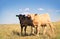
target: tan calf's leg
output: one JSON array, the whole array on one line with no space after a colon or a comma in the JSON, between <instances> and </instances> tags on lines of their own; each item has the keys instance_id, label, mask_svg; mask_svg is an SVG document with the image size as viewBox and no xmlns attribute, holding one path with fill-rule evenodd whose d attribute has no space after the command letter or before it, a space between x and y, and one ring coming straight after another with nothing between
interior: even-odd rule
<instances>
[{"instance_id":1,"label":"tan calf's leg","mask_svg":"<svg viewBox=\"0 0 60 39\"><path fill-rule=\"evenodd\" d=\"M31 26L31 34L34 34L34 27Z\"/></svg>"},{"instance_id":2,"label":"tan calf's leg","mask_svg":"<svg viewBox=\"0 0 60 39\"><path fill-rule=\"evenodd\" d=\"M39 36L40 26L41 25L37 26L37 36Z\"/></svg>"},{"instance_id":3,"label":"tan calf's leg","mask_svg":"<svg viewBox=\"0 0 60 39\"><path fill-rule=\"evenodd\" d=\"M34 34L34 28L33 26L31 30L32 34Z\"/></svg>"},{"instance_id":4,"label":"tan calf's leg","mask_svg":"<svg viewBox=\"0 0 60 39\"><path fill-rule=\"evenodd\" d=\"M51 35L52 34L54 38L56 35L55 29L56 31L55 25L54 27L52 23L49 23L49 25L51 29L51 33L52 31Z\"/></svg>"},{"instance_id":5,"label":"tan calf's leg","mask_svg":"<svg viewBox=\"0 0 60 39\"><path fill-rule=\"evenodd\" d=\"M47 28L48 27L44 27L43 34L44 36L46 34Z\"/></svg>"}]
</instances>

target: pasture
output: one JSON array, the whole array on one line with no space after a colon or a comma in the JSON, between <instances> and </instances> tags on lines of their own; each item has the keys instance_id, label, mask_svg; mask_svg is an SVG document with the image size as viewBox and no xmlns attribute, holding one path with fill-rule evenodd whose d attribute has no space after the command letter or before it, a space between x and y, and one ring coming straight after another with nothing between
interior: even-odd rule
<instances>
[{"instance_id":1,"label":"pasture","mask_svg":"<svg viewBox=\"0 0 60 39\"><path fill-rule=\"evenodd\" d=\"M31 27L27 27L27 35L25 36L26 35L21 36L20 25L18 24L0 24L0 39L48 39L48 38L43 36L42 34L42 30L41 28L40 35L39 37L32 35L30 35L31 29ZM53 23L56 28L56 38L53 39L60 39L60 22L56 22L54 23Z\"/></svg>"}]
</instances>

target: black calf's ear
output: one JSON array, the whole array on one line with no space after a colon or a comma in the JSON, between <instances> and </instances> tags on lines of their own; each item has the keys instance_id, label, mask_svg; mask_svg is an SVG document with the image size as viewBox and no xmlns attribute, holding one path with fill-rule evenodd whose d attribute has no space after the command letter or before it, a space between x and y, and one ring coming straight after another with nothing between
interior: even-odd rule
<instances>
[{"instance_id":1,"label":"black calf's ear","mask_svg":"<svg viewBox=\"0 0 60 39\"><path fill-rule=\"evenodd\" d=\"M23 15L24 17L26 16L24 15Z\"/></svg>"},{"instance_id":2,"label":"black calf's ear","mask_svg":"<svg viewBox=\"0 0 60 39\"><path fill-rule=\"evenodd\" d=\"M16 15L16 17L19 17L19 15Z\"/></svg>"}]
</instances>

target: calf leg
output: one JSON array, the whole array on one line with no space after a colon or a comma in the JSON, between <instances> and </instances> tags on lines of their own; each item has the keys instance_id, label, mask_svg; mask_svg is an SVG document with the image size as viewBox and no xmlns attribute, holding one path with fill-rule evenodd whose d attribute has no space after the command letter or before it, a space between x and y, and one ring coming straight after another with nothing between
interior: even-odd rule
<instances>
[{"instance_id":1,"label":"calf leg","mask_svg":"<svg viewBox=\"0 0 60 39\"><path fill-rule=\"evenodd\" d=\"M56 35L55 31L56 29L51 22L50 24L49 22L50 29L51 27L51 32L53 33L50 33L54 35L55 38Z\"/></svg>"},{"instance_id":2,"label":"calf leg","mask_svg":"<svg viewBox=\"0 0 60 39\"><path fill-rule=\"evenodd\" d=\"M41 25L37 26L37 36L39 36L39 34L40 28L39 30L40 26Z\"/></svg>"},{"instance_id":3,"label":"calf leg","mask_svg":"<svg viewBox=\"0 0 60 39\"><path fill-rule=\"evenodd\" d=\"M31 33L32 35L32 30L33 30L31 25Z\"/></svg>"},{"instance_id":4,"label":"calf leg","mask_svg":"<svg viewBox=\"0 0 60 39\"><path fill-rule=\"evenodd\" d=\"M25 32L25 36L26 34L26 30L27 26L26 25L24 30Z\"/></svg>"},{"instance_id":5,"label":"calf leg","mask_svg":"<svg viewBox=\"0 0 60 39\"><path fill-rule=\"evenodd\" d=\"M34 28L36 27L31 26L31 34L34 34Z\"/></svg>"},{"instance_id":6,"label":"calf leg","mask_svg":"<svg viewBox=\"0 0 60 39\"><path fill-rule=\"evenodd\" d=\"M52 23L49 23L50 29L51 27L51 32L54 33L54 30L55 28Z\"/></svg>"},{"instance_id":7,"label":"calf leg","mask_svg":"<svg viewBox=\"0 0 60 39\"><path fill-rule=\"evenodd\" d=\"M44 28L43 33L44 36L45 34L47 29L46 25L45 27L42 28Z\"/></svg>"},{"instance_id":8,"label":"calf leg","mask_svg":"<svg viewBox=\"0 0 60 39\"><path fill-rule=\"evenodd\" d=\"M34 34L34 26L32 29L32 33Z\"/></svg>"},{"instance_id":9,"label":"calf leg","mask_svg":"<svg viewBox=\"0 0 60 39\"><path fill-rule=\"evenodd\" d=\"M35 30L35 34L37 34L37 26L35 27L36 29Z\"/></svg>"},{"instance_id":10,"label":"calf leg","mask_svg":"<svg viewBox=\"0 0 60 39\"><path fill-rule=\"evenodd\" d=\"M34 34L34 28L35 27L31 26L31 34Z\"/></svg>"},{"instance_id":11,"label":"calf leg","mask_svg":"<svg viewBox=\"0 0 60 39\"><path fill-rule=\"evenodd\" d=\"M21 36L23 33L23 26L21 26Z\"/></svg>"}]
</instances>

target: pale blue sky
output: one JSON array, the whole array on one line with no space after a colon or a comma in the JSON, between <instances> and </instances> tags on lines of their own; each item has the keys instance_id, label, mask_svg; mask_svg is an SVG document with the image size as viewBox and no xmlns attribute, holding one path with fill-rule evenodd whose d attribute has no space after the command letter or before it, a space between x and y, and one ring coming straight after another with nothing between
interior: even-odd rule
<instances>
[{"instance_id":1,"label":"pale blue sky","mask_svg":"<svg viewBox=\"0 0 60 39\"><path fill-rule=\"evenodd\" d=\"M15 24L19 23L19 21L17 17L16 18L16 14L21 14L34 13L40 14L49 13L50 16L52 21L59 21L60 19L60 0L0 0L0 24L10 24L14 23L12 24L16 23Z\"/></svg>"}]
</instances>

